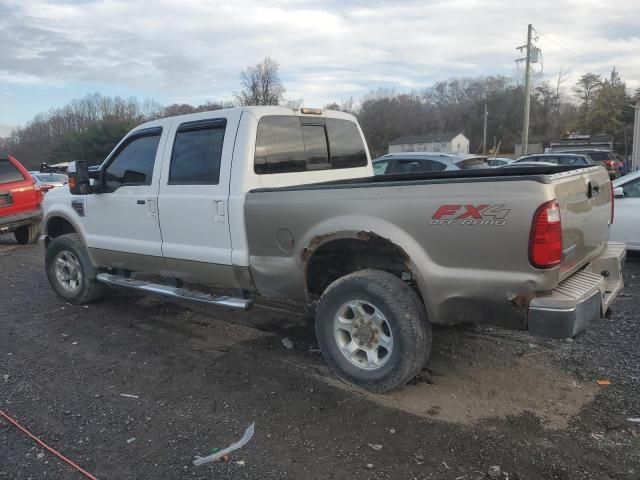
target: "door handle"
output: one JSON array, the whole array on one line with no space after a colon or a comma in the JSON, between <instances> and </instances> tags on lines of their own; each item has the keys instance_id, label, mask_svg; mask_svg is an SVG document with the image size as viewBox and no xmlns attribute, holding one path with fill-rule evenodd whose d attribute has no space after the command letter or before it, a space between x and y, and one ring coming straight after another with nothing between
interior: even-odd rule
<instances>
[{"instance_id":1,"label":"door handle","mask_svg":"<svg viewBox=\"0 0 640 480\"><path fill-rule=\"evenodd\" d=\"M139 205L144 205L146 203L145 200L137 200L136 204L137 203Z\"/></svg>"},{"instance_id":2,"label":"door handle","mask_svg":"<svg viewBox=\"0 0 640 480\"><path fill-rule=\"evenodd\" d=\"M226 207L224 201L213 201L214 215L214 222L219 223L226 223Z\"/></svg>"}]
</instances>

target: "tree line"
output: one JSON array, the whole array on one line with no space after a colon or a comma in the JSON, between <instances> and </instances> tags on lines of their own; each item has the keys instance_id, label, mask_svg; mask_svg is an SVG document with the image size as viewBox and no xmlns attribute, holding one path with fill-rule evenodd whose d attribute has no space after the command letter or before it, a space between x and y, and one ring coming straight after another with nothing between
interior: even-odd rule
<instances>
[{"instance_id":1,"label":"tree line","mask_svg":"<svg viewBox=\"0 0 640 480\"><path fill-rule=\"evenodd\" d=\"M0 138L0 150L9 151L30 168L36 168L42 162L53 164L82 158L92 164L99 164L130 129L143 122L164 117L219 109L241 105L284 105L296 108L302 104L302 99L287 99L279 73L279 64L269 57L258 64L247 67L240 75L241 91L234 93L234 101L210 102L196 106L184 103L165 106L151 100L141 101L135 98L109 97L94 93L38 115L25 126L14 130L9 137ZM488 110L488 149L499 145L502 152L513 152L514 145L520 142L522 121L523 87L503 75L472 78L452 78L409 93L398 93L387 90L373 91L359 101L352 98L327 104L325 108L350 112L358 118L373 157L387 153L388 143L399 136L438 132L463 132L471 141L471 151L481 151L485 102ZM554 82L540 80L532 90L529 140L533 143L550 143L571 132L587 134L606 133L614 136L621 153L625 153L623 139L629 144L634 112L630 104L633 100L618 72L614 68L607 77L591 73L584 74L569 91L562 73Z\"/></svg>"}]
</instances>

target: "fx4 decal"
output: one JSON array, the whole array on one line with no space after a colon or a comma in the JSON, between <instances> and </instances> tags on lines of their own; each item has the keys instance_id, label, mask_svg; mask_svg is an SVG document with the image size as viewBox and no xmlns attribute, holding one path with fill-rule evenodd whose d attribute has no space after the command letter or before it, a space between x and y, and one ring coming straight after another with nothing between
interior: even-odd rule
<instances>
[{"instance_id":1,"label":"fx4 decal","mask_svg":"<svg viewBox=\"0 0 640 480\"><path fill-rule=\"evenodd\" d=\"M502 205L495 205L483 204L479 205L457 204L450 205L441 205L433 214L429 222L430 225L452 225L456 224L465 225L485 225L502 226L506 225L508 216L511 210Z\"/></svg>"}]
</instances>

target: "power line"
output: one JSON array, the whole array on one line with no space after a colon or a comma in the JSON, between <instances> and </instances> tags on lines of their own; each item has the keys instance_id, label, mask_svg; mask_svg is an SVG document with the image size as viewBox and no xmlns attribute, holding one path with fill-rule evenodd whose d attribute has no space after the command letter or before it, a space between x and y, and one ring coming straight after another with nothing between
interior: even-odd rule
<instances>
[{"instance_id":1,"label":"power line","mask_svg":"<svg viewBox=\"0 0 640 480\"><path fill-rule=\"evenodd\" d=\"M572 55L575 59L586 61L587 59L582 55L572 50L556 40L555 40L548 34L541 32L537 29L536 32L547 40L548 40L561 48Z\"/></svg>"}]
</instances>

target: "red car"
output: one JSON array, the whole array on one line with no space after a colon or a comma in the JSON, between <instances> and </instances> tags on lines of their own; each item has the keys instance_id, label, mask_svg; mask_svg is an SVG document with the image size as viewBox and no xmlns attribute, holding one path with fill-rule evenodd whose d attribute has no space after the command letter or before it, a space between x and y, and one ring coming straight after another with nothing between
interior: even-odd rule
<instances>
[{"instance_id":1,"label":"red car","mask_svg":"<svg viewBox=\"0 0 640 480\"><path fill-rule=\"evenodd\" d=\"M14 157L4 154L0 154L0 233L6 233L13 232L17 242L21 244L33 243L37 240L40 232L40 224L42 217L41 205L43 198L43 193L25 168Z\"/></svg>"}]
</instances>

